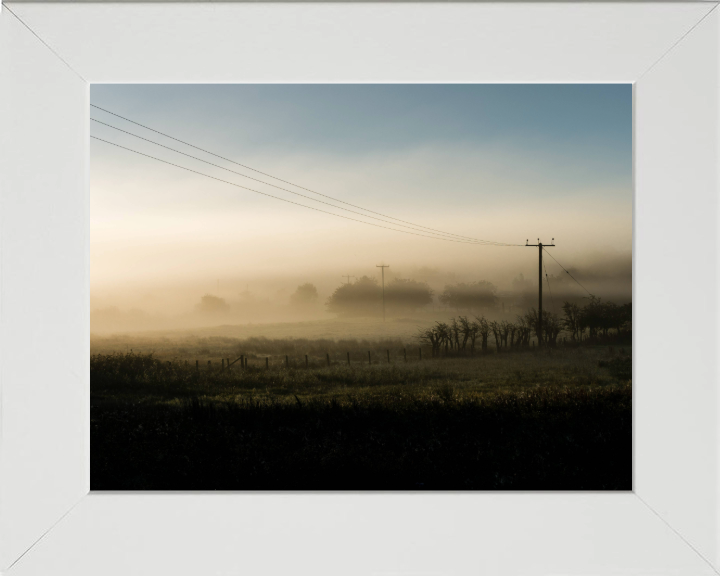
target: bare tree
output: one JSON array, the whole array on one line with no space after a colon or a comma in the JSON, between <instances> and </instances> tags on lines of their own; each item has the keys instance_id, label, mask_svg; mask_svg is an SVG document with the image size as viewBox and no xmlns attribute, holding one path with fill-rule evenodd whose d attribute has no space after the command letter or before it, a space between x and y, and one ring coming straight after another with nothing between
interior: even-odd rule
<instances>
[{"instance_id":1,"label":"bare tree","mask_svg":"<svg viewBox=\"0 0 720 576\"><path fill-rule=\"evenodd\" d=\"M435 327L428 329L420 331L417 337L422 343L430 344L432 352L431 353L433 357L439 355L440 341L440 336L438 332Z\"/></svg>"},{"instance_id":2,"label":"bare tree","mask_svg":"<svg viewBox=\"0 0 720 576\"><path fill-rule=\"evenodd\" d=\"M581 332L584 332L586 327L588 330L590 339L595 340L599 331L602 329L603 321L603 306L600 298L594 296L590 296L588 304L583 307L581 315Z\"/></svg>"},{"instance_id":3,"label":"bare tree","mask_svg":"<svg viewBox=\"0 0 720 576\"><path fill-rule=\"evenodd\" d=\"M564 329L570 332L571 338L574 342L580 339L581 327L581 309L577 304L566 301L563 305L562 308L564 315L562 322Z\"/></svg>"},{"instance_id":4,"label":"bare tree","mask_svg":"<svg viewBox=\"0 0 720 576\"><path fill-rule=\"evenodd\" d=\"M436 324L435 330L439 337L440 345L445 347L445 355L447 355L449 346L451 342L451 328L446 323L442 323L438 321Z\"/></svg>"},{"instance_id":5,"label":"bare tree","mask_svg":"<svg viewBox=\"0 0 720 576\"><path fill-rule=\"evenodd\" d=\"M459 351L460 347L459 337L460 335L460 326L456 318L452 318L452 321L450 325L451 345L451 349L454 345L455 350Z\"/></svg>"},{"instance_id":6,"label":"bare tree","mask_svg":"<svg viewBox=\"0 0 720 576\"><path fill-rule=\"evenodd\" d=\"M489 325L492 332L495 340L496 348L497 352L500 352L502 343L501 340L501 331L500 324L496 321L492 321Z\"/></svg>"},{"instance_id":7,"label":"bare tree","mask_svg":"<svg viewBox=\"0 0 720 576\"><path fill-rule=\"evenodd\" d=\"M477 317L476 315L476 319L478 327L478 331L481 337L481 349L484 354L487 350L487 344L490 328L488 321L483 316Z\"/></svg>"},{"instance_id":8,"label":"bare tree","mask_svg":"<svg viewBox=\"0 0 720 576\"><path fill-rule=\"evenodd\" d=\"M480 330L480 325L476 322L471 322L469 325L469 337L471 346L470 349L473 356L475 348L475 343Z\"/></svg>"},{"instance_id":9,"label":"bare tree","mask_svg":"<svg viewBox=\"0 0 720 576\"><path fill-rule=\"evenodd\" d=\"M462 350L465 350L467 343L471 336L472 330L472 325L466 316L459 316L458 321L460 333L462 336L462 342L460 346Z\"/></svg>"},{"instance_id":10,"label":"bare tree","mask_svg":"<svg viewBox=\"0 0 720 576\"><path fill-rule=\"evenodd\" d=\"M519 333L518 338L518 347L525 347L529 346L529 341L532 328L528 323L527 317L518 315L517 318L517 325Z\"/></svg>"},{"instance_id":11,"label":"bare tree","mask_svg":"<svg viewBox=\"0 0 720 576\"><path fill-rule=\"evenodd\" d=\"M500 321L500 333L503 347L507 349L508 341L508 337L510 329L510 324L505 320Z\"/></svg>"},{"instance_id":12,"label":"bare tree","mask_svg":"<svg viewBox=\"0 0 720 576\"><path fill-rule=\"evenodd\" d=\"M529 328L531 333L534 331L538 339L539 344L543 342L543 336L540 332L540 324L538 321L538 313L535 308L531 308L525 315L525 320Z\"/></svg>"},{"instance_id":13,"label":"bare tree","mask_svg":"<svg viewBox=\"0 0 720 576\"><path fill-rule=\"evenodd\" d=\"M515 345L515 335L518 330L518 327L513 323L508 322L507 324L507 328L509 333L510 339L510 348L513 348Z\"/></svg>"},{"instance_id":14,"label":"bare tree","mask_svg":"<svg viewBox=\"0 0 720 576\"><path fill-rule=\"evenodd\" d=\"M556 346L557 338L558 334L562 331L562 323L557 314L550 312L543 311L543 327L546 338L546 342L549 346L554 347Z\"/></svg>"}]
</instances>

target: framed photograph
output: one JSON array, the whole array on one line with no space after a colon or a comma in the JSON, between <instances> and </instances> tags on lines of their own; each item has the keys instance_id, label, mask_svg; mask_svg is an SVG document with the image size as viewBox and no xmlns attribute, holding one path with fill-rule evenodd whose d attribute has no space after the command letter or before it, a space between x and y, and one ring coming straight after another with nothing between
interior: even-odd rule
<instances>
[{"instance_id":1,"label":"framed photograph","mask_svg":"<svg viewBox=\"0 0 720 576\"><path fill-rule=\"evenodd\" d=\"M114 3L10 3L0 11L0 328L0 570L9 574L445 574L717 574L720 569L719 395L717 390L720 19L717 3Z\"/></svg>"}]
</instances>

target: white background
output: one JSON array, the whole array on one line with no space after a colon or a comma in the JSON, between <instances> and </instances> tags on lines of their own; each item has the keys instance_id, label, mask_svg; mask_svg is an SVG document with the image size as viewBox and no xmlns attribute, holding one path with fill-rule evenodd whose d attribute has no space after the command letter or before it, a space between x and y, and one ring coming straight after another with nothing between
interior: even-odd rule
<instances>
[{"instance_id":1,"label":"white background","mask_svg":"<svg viewBox=\"0 0 720 576\"><path fill-rule=\"evenodd\" d=\"M0 15L0 566L11 574L454 574L715 574L720 566L718 391L718 184L720 76L720 13L715 2L682 3L538 4L9 4ZM392 494L375 493L89 494L88 82L351 82L635 82L634 389L635 464L633 493L482 493Z\"/></svg>"}]
</instances>

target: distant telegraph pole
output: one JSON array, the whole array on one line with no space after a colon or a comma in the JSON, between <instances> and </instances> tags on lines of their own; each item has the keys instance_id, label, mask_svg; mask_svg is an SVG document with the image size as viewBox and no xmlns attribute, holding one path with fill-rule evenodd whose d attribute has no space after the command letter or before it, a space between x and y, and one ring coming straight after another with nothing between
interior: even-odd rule
<instances>
[{"instance_id":1,"label":"distant telegraph pole","mask_svg":"<svg viewBox=\"0 0 720 576\"><path fill-rule=\"evenodd\" d=\"M538 338L538 345L542 344L542 270L543 266L542 259L542 252L544 247L549 247L554 246L554 237L552 240L553 244L547 244L543 245L538 239L538 243L534 245L530 245L526 239L526 246L531 247L539 247L539 301L538 324L537 332Z\"/></svg>"},{"instance_id":2,"label":"distant telegraph pole","mask_svg":"<svg viewBox=\"0 0 720 576\"><path fill-rule=\"evenodd\" d=\"M385 303L384 282L384 268L389 267L389 265L378 265L375 267L379 267L381 268L382 276L382 291L383 313L383 321L385 321Z\"/></svg>"},{"instance_id":3,"label":"distant telegraph pole","mask_svg":"<svg viewBox=\"0 0 720 576\"><path fill-rule=\"evenodd\" d=\"M354 278L357 276L346 275L341 276L344 278L347 278L347 284L350 284L350 278Z\"/></svg>"}]
</instances>

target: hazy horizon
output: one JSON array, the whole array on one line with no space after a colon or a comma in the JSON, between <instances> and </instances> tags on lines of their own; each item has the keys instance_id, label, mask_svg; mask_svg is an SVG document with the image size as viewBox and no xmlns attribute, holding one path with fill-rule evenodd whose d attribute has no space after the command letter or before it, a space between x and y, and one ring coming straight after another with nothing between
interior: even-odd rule
<instances>
[{"instance_id":1,"label":"hazy horizon","mask_svg":"<svg viewBox=\"0 0 720 576\"><path fill-rule=\"evenodd\" d=\"M426 227L481 239L513 244L556 241L551 253L593 293L606 299L631 299L632 275L632 99L629 85L92 85L91 103L243 164L329 196ZM390 264L385 277L425 280L437 291L450 282L488 280L505 292L520 273L537 288L537 249L455 243L362 224L273 199L137 155L103 142L91 140L91 309L139 309L153 316L190 314L204 294L218 295L231 303L240 301L245 290L264 300L282 305L300 283L315 283L322 301L344 281L342 275L379 277L378 263ZM414 231L338 210L216 168L91 121L93 135L191 169L296 202L384 226ZM91 117L222 166L326 202L332 201L200 152L92 107ZM549 256L544 264L558 295L588 296Z\"/></svg>"}]
</instances>

